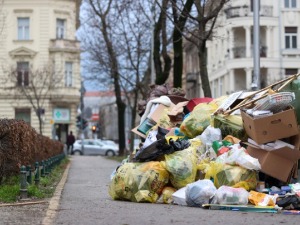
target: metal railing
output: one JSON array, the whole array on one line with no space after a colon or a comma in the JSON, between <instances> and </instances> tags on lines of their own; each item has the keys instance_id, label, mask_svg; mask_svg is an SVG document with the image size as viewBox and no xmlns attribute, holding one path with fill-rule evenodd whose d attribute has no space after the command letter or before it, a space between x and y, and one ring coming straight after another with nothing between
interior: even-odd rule
<instances>
[{"instance_id":1,"label":"metal railing","mask_svg":"<svg viewBox=\"0 0 300 225\"><path fill-rule=\"evenodd\" d=\"M252 16L253 12L251 10L250 6L246 5L242 5L244 6L238 6L230 7L225 10L227 20L228 19L229 19L237 17L245 17ZM260 6L260 16L265 17L272 17L273 15L273 7L271 6L264 5Z\"/></svg>"},{"instance_id":2,"label":"metal railing","mask_svg":"<svg viewBox=\"0 0 300 225\"><path fill-rule=\"evenodd\" d=\"M246 56L246 47L244 46L240 46L242 47L236 47L232 48L233 54L233 58L245 58ZM263 57L267 57L267 47L265 46L261 46L260 49L260 57L265 58ZM250 50L251 56L252 58L253 54L253 47L251 47L251 52Z\"/></svg>"},{"instance_id":3,"label":"metal railing","mask_svg":"<svg viewBox=\"0 0 300 225\"><path fill-rule=\"evenodd\" d=\"M28 197L28 185L32 185L34 180L34 185L39 185L40 179L40 177L44 177L50 174L52 170L55 166L59 165L61 161L65 158L65 154L64 153L51 157L47 160L43 160L40 162L35 162L34 170L30 165L24 166L26 165L22 165L20 169L20 198L23 199L27 199Z\"/></svg>"}]
</instances>

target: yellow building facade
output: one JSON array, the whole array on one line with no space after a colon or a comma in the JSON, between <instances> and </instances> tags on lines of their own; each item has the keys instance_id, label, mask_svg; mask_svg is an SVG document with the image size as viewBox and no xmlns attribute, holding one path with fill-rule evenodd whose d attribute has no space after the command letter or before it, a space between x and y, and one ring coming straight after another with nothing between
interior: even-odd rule
<instances>
[{"instance_id":1,"label":"yellow building facade","mask_svg":"<svg viewBox=\"0 0 300 225\"><path fill-rule=\"evenodd\" d=\"M51 138L57 138L63 142L66 140L67 133L71 131L76 132L76 120L77 112L80 102L80 89L81 85L80 64L80 43L76 38L76 31L79 25L79 8L82 0L5 0L0 5L0 77L1 81L0 90L0 119L6 118L11 119L22 119L27 122L39 132L40 130L38 112L41 116L42 122L42 134ZM22 92L17 92L20 88L24 90L37 90L35 95L31 91L31 96L27 96Z\"/></svg>"}]
</instances>

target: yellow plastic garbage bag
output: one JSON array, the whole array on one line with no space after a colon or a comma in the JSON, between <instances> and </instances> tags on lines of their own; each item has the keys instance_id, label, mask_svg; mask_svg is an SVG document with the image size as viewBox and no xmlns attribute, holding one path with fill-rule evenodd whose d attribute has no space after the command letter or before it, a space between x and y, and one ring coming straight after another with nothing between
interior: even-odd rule
<instances>
[{"instance_id":1,"label":"yellow plastic garbage bag","mask_svg":"<svg viewBox=\"0 0 300 225\"><path fill-rule=\"evenodd\" d=\"M167 155L165 155L165 165L167 170L170 174L170 181L173 186L177 189L179 189L186 186L186 185L195 181L197 172L197 159L196 148L192 146L188 148L180 151L177 151L171 154Z\"/></svg>"},{"instance_id":2,"label":"yellow plastic garbage bag","mask_svg":"<svg viewBox=\"0 0 300 225\"><path fill-rule=\"evenodd\" d=\"M208 164L206 164L206 167L203 172L205 173L205 179L212 179L217 189L223 185L230 186L236 188L243 188L247 190L248 191L253 190L256 188L257 182L257 172L253 170L249 170L245 168L238 166L234 166L221 163L218 163L213 161ZM198 168L202 168L203 170L203 166L198 166Z\"/></svg>"},{"instance_id":3,"label":"yellow plastic garbage bag","mask_svg":"<svg viewBox=\"0 0 300 225\"><path fill-rule=\"evenodd\" d=\"M248 198L250 203L251 203L257 206L275 206L278 195L269 195L267 194L254 191L250 191Z\"/></svg>"},{"instance_id":4,"label":"yellow plastic garbage bag","mask_svg":"<svg viewBox=\"0 0 300 225\"><path fill-rule=\"evenodd\" d=\"M110 196L114 199L124 200L128 200L134 202L150 202L152 203L156 202L166 184L169 182L169 174L161 162L151 161L152 162L140 163L126 163L119 167L113 177L109 186L109 192Z\"/></svg>"},{"instance_id":5,"label":"yellow plastic garbage bag","mask_svg":"<svg viewBox=\"0 0 300 225\"><path fill-rule=\"evenodd\" d=\"M216 104L210 103L201 103L196 106L187 118L185 118L180 126L180 131L188 137L193 138L202 133L205 129L207 127L211 124L210 123L211 114L216 111L218 106Z\"/></svg>"},{"instance_id":6,"label":"yellow plastic garbage bag","mask_svg":"<svg viewBox=\"0 0 300 225\"><path fill-rule=\"evenodd\" d=\"M180 131L188 137L193 138L203 133L202 132L211 124L211 116L218 108L227 98L227 96L222 96L208 103L201 103L195 106L193 110L188 117L184 119L180 127Z\"/></svg>"},{"instance_id":7,"label":"yellow plastic garbage bag","mask_svg":"<svg viewBox=\"0 0 300 225\"><path fill-rule=\"evenodd\" d=\"M157 201L157 203L171 204L173 201L172 194L176 192L177 190L175 188L166 186L163 190L161 195Z\"/></svg>"}]
</instances>

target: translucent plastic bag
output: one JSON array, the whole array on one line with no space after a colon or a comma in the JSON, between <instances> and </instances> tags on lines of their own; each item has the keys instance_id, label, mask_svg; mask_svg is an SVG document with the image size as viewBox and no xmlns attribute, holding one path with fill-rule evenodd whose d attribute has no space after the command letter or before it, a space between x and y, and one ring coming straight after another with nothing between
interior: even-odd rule
<instances>
[{"instance_id":1,"label":"translucent plastic bag","mask_svg":"<svg viewBox=\"0 0 300 225\"><path fill-rule=\"evenodd\" d=\"M169 174L164 167L161 162L149 162L145 163L126 163L119 167L112 179L109 188L109 192L110 196L114 199L127 200L134 202L149 202L153 203L156 202L164 187L169 181Z\"/></svg>"},{"instance_id":2,"label":"translucent plastic bag","mask_svg":"<svg viewBox=\"0 0 300 225\"><path fill-rule=\"evenodd\" d=\"M178 189L184 187L188 184L194 182L196 178L197 168L197 159L196 148L191 146L192 147L179 151L173 153L168 155L165 155L165 165L167 170L170 174L170 181L173 186Z\"/></svg>"},{"instance_id":3,"label":"translucent plastic bag","mask_svg":"<svg viewBox=\"0 0 300 225\"><path fill-rule=\"evenodd\" d=\"M212 181L207 179L203 179L205 180L199 180L190 184L187 185L186 192L186 202L188 206L197 207L202 207L203 204L207 204L211 201L210 200L214 195L217 190Z\"/></svg>"},{"instance_id":4,"label":"translucent plastic bag","mask_svg":"<svg viewBox=\"0 0 300 225\"><path fill-rule=\"evenodd\" d=\"M235 205L246 205L248 204L248 200L249 192L247 191L243 188L235 188L227 186L221 186L216 192L214 197L212 203L216 204Z\"/></svg>"},{"instance_id":5,"label":"translucent plastic bag","mask_svg":"<svg viewBox=\"0 0 300 225\"><path fill-rule=\"evenodd\" d=\"M204 130L206 128L210 125L210 118L212 113L215 112L218 106L214 103L199 103L193 110L190 114L182 123L180 127L180 131L188 137L193 138L201 134Z\"/></svg>"},{"instance_id":6,"label":"translucent plastic bag","mask_svg":"<svg viewBox=\"0 0 300 225\"><path fill-rule=\"evenodd\" d=\"M162 192L162 193L156 203L160 203L171 204L173 201L172 195L177 191L175 188L171 187L165 187Z\"/></svg>"},{"instance_id":7,"label":"translucent plastic bag","mask_svg":"<svg viewBox=\"0 0 300 225\"><path fill-rule=\"evenodd\" d=\"M223 185L229 186L237 188L241 187L247 190L247 191L255 189L257 184L257 172L253 170L249 170L239 166L233 166L221 163L213 162L208 163L210 164L206 164L206 166L203 171L204 171L205 175L205 179L211 179L214 181L214 185L218 188L222 186Z\"/></svg>"},{"instance_id":8,"label":"translucent plastic bag","mask_svg":"<svg viewBox=\"0 0 300 225\"><path fill-rule=\"evenodd\" d=\"M220 162L225 163L231 165L238 165L244 168L251 170L260 170L261 168L261 166L258 160L258 159L255 158L251 156L247 153L245 148L242 147L238 144L237 144L230 146L231 150L223 154L216 159L217 162Z\"/></svg>"}]
</instances>

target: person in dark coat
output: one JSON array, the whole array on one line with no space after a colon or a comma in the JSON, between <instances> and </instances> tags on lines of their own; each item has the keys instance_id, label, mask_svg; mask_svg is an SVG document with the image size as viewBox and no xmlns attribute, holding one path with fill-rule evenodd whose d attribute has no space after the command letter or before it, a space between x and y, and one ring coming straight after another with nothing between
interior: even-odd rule
<instances>
[{"instance_id":1,"label":"person in dark coat","mask_svg":"<svg viewBox=\"0 0 300 225\"><path fill-rule=\"evenodd\" d=\"M72 155L73 151L73 145L75 141L75 138L71 130L70 133L67 137L67 143L66 141L67 147L67 154L71 153ZM70 148L71 146L71 150L70 152Z\"/></svg>"}]
</instances>

